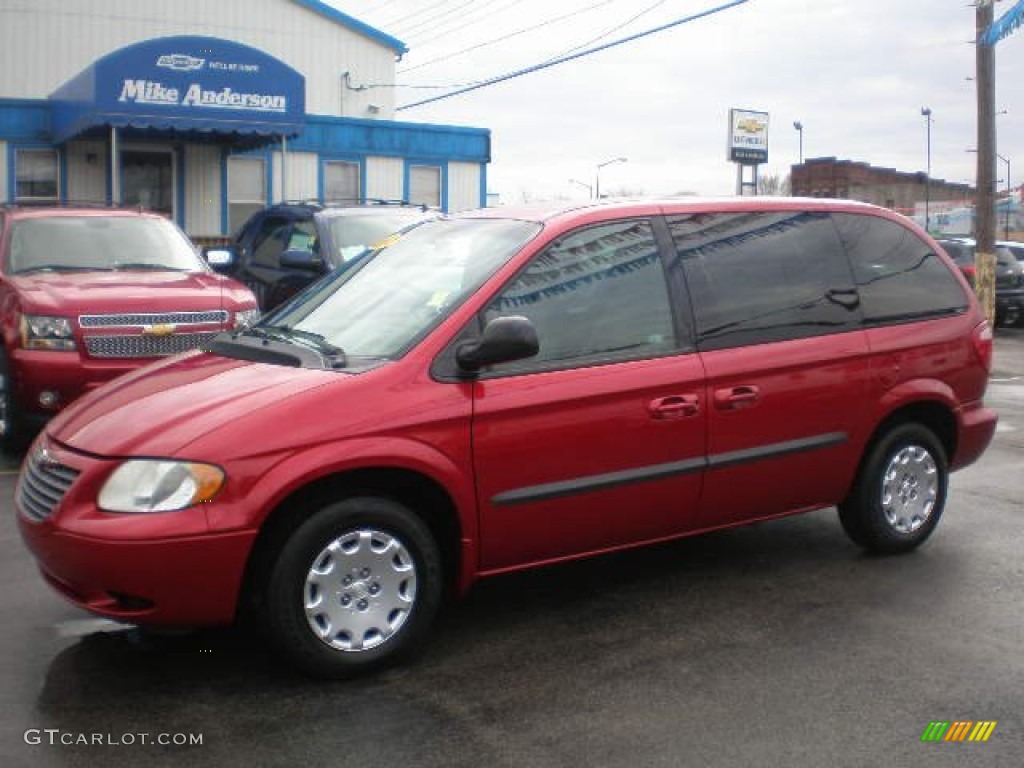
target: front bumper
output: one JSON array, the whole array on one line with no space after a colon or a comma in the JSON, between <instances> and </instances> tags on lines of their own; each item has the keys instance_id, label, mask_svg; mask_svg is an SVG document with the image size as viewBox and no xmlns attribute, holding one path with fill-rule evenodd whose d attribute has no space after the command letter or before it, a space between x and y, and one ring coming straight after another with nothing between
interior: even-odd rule
<instances>
[{"instance_id":1,"label":"front bumper","mask_svg":"<svg viewBox=\"0 0 1024 768\"><path fill-rule=\"evenodd\" d=\"M130 360L94 360L84 359L76 352L61 352L18 349L11 354L15 385L15 396L22 413L35 421L44 421L51 417L80 396L122 375L154 361L150 359ZM53 393L54 401L51 405L39 402L43 393Z\"/></svg>"},{"instance_id":2,"label":"front bumper","mask_svg":"<svg viewBox=\"0 0 1024 768\"><path fill-rule=\"evenodd\" d=\"M995 317L997 325L1008 325L1019 324L1024 315L1024 289L1001 290L997 288L995 298Z\"/></svg>"},{"instance_id":3,"label":"front bumper","mask_svg":"<svg viewBox=\"0 0 1024 768\"><path fill-rule=\"evenodd\" d=\"M234 620L246 563L256 534L254 530L209 531L205 508L193 508L171 513L127 515L102 512L94 505L100 488L118 462L79 454L41 439L27 457L21 471L15 496L19 530L46 580L64 597L84 609L107 618L150 626L183 627L225 625ZM26 481L33 462L43 461L77 474L67 490L45 515L25 498L31 484ZM39 447L46 443L46 456L42 457Z\"/></svg>"}]
</instances>

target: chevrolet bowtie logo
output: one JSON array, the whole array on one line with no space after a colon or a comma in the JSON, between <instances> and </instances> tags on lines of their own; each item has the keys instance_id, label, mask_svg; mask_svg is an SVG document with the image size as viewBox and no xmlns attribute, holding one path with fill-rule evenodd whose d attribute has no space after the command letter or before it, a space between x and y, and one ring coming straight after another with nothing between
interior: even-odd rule
<instances>
[{"instance_id":1,"label":"chevrolet bowtie logo","mask_svg":"<svg viewBox=\"0 0 1024 768\"><path fill-rule=\"evenodd\" d=\"M151 325L145 325L143 328L143 335L163 337L173 334L176 329L176 325L172 324L155 324Z\"/></svg>"}]
</instances>

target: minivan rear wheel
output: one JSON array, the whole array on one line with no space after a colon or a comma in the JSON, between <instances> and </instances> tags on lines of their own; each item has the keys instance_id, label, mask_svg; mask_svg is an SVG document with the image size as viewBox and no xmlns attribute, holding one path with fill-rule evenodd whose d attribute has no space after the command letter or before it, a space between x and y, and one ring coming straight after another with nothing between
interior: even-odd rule
<instances>
[{"instance_id":1,"label":"minivan rear wheel","mask_svg":"<svg viewBox=\"0 0 1024 768\"><path fill-rule=\"evenodd\" d=\"M948 465L944 449L934 433L920 424L904 423L889 430L869 449L850 494L839 506L839 515L843 528L853 541L870 552L881 554L894 554L912 550L925 541L939 522L946 500L948 481Z\"/></svg>"},{"instance_id":2,"label":"minivan rear wheel","mask_svg":"<svg viewBox=\"0 0 1024 768\"><path fill-rule=\"evenodd\" d=\"M346 678L384 666L417 651L434 618L441 599L441 568L438 547L429 529L410 509L394 501L375 497L356 497L330 504L299 526L283 545L268 578L265 619L272 638L288 658L303 671L320 678Z\"/></svg>"}]
</instances>

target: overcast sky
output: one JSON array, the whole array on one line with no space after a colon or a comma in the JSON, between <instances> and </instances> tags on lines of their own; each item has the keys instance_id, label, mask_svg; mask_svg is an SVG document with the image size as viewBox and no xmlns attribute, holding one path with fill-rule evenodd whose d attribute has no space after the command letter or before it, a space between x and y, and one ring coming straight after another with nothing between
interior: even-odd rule
<instances>
[{"instance_id":1,"label":"overcast sky","mask_svg":"<svg viewBox=\"0 0 1024 768\"><path fill-rule=\"evenodd\" d=\"M589 56L465 94L398 112L398 120L484 127L493 133L488 187L505 202L558 198L585 199L588 191L569 179L593 185L596 164L621 156L628 159L600 171L603 192L733 194L736 181L735 167L726 160L727 114L731 107L769 112L769 162L760 171L785 175L798 158L797 120L804 125L804 157L834 156L907 171L926 169L926 122L920 108L932 108L932 177L973 184L975 156L965 151L976 146L973 31L976 11L963 0L749 0L745 4ZM535 65L579 47L588 48L639 33L724 4L723 0L329 0L337 8L403 41L411 49L398 64L397 84L421 86L476 82ZM1011 179L1016 187L1024 180L1024 32L1023 28L996 45L997 111L998 152L1011 161ZM444 90L401 88L396 92L399 106L440 94ZM547 22L544 27L459 55L451 54ZM996 18L1014 5L1016 0L996 3ZM996 178L1006 179L1006 165L1000 162Z\"/></svg>"}]
</instances>

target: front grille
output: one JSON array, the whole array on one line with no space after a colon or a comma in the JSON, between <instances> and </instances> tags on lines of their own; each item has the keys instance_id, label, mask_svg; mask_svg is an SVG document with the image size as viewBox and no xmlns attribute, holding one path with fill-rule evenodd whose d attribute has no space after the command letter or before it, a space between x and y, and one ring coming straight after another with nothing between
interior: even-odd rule
<instances>
[{"instance_id":1,"label":"front grille","mask_svg":"<svg viewBox=\"0 0 1024 768\"><path fill-rule=\"evenodd\" d=\"M82 328L137 327L143 327L153 325L185 325L226 324L229 318L229 313L225 310L213 310L209 311L184 311L180 312L95 315L84 315L79 317L79 323Z\"/></svg>"},{"instance_id":2,"label":"front grille","mask_svg":"<svg viewBox=\"0 0 1024 768\"><path fill-rule=\"evenodd\" d=\"M151 358L167 356L207 346L218 333L192 333L161 336L134 335L86 336L85 341L86 348L90 356L97 358Z\"/></svg>"},{"instance_id":3,"label":"front grille","mask_svg":"<svg viewBox=\"0 0 1024 768\"><path fill-rule=\"evenodd\" d=\"M16 496L16 503L21 514L32 521L40 522L49 518L79 474L78 471L54 461L44 450L37 450L27 460L20 476Z\"/></svg>"},{"instance_id":4,"label":"front grille","mask_svg":"<svg viewBox=\"0 0 1024 768\"><path fill-rule=\"evenodd\" d=\"M1024 287L1024 275L1018 274L1004 275L996 278L996 288L1015 288Z\"/></svg>"}]
</instances>

